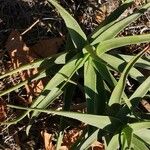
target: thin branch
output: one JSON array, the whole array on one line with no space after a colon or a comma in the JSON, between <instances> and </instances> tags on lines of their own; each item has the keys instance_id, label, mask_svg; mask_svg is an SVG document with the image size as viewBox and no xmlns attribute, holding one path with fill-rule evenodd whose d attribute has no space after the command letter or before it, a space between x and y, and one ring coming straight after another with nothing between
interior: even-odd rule
<instances>
[{"instance_id":1,"label":"thin branch","mask_svg":"<svg viewBox=\"0 0 150 150\"><path fill-rule=\"evenodd\" d=\"M40 19L37 20L28 28L23 32L22 31L21 36L25 34L33 28L36 24L40 22Z\"/></svg>"}]
</instances>

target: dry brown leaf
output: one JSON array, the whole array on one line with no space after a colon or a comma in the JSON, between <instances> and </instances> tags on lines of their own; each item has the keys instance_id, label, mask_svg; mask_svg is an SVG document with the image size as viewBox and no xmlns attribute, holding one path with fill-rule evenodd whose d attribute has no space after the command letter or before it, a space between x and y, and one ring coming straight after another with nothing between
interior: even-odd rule
<instances>
[{"instance_id":1,"label":"dry brown leaf","mask_svg":"<svg viewBox=\"0 0 150 150\"><path fill-rule=\"evenodd\" d=\"M52 134L47 133L47 131L42 131L41 134L43 138L44 142L45 150L54 150L55 148L53 144L52 143Z\"/></svg>"},{"instance_id":2,"label":"dry brown leaf","mask_svg":"<svg viewBox=\"0 0 150 150\"><path fill-rule=\"evenodd\" d=\"M3 99L1 97L0 102L0 122L4 121L6 119L7 115L7 113L6 104L5 104Z\"/></svg>"},{"instance_id":3,"label":"dry brown leaf","mask_svg":"<svg viewBox=\"0 0 150 150\"><path fill-rule=\"evenodd\" d=\"M58 50L63 43L63 38L59 37L58 38L48 39L39 40L36 44L30 47L30 50L36 54L36 55L44 58L57 53Z\"/></svg>"},{"instance_id":4,"label":"dry brown leaf","mask_svg":"<svg viewBox=\"0 0 150 150\"><path fill-rule=\"evenodd\" d=\"M149 112L150 112L150 103L146 100L142 99L141 103L144 108Z\"/></svg>"},{"instance_id":5,"label":"dry brown leaf","mask_svg":"<svg viewBox=\"0 0 150 150\"><path fill-rule=\"evenodd\" d=\"M96 141L91 145L91 149L94 150L104 150L104 145L101 143L97 141Z\"/></svg>"},{"instance_id":6,"label":"dry brown leaf","mask_svg":"<svg viewBox=\"0 0 150 150\"><path fill-rule=\"evenodd\" d=\"M22 38L19 33L20 32L14 31L13 30L10 34L6 43L6 48L8 51L9 55L11 59L13 69L15 69L19 67L24 64L30 63L31 62L38 57L33 53L30 50L28 46L27 48L27 46L22 39ZM21 72L20 75L22 81L26 80L28 78L32 75L33 75L33 70L35 74L36 73L38 72L37 69L33 69L31 70L29 72L29 70ZM29 104L32 100L33 93L33 89L32 86L34 85L29 86L31 85L26 85L25 88L26 88L28 100L27 101Z\"/></svg>"},{"instance_id":7,"label":"dry brown leaf","mask_svg":"<svg viewBox=\"0 0 150 150\"><path fill-rule=\"evenodd\" d=\"M61 146L59 150L70 150L66 147L68 146Z\"/></svg>"},{"instance_id":8,"label":"dry brown leaf","mask_svg":"<svg viewBox=\"0 0 150 150\"><path fill-rule=\"evenodd\" d=\"M63 144L62 145L67 147L69 150L72 145L73 144L77 141L78 138L79 140L79 136L80 137L82 133L82 129L77 128L73 128L72 130L67 131L64 135L63 140Z\"/></svg>"},{"instance_id":9,"label":"dry brown leaf","mask_svg":"<svg viewBox=\"0 0 150 150\"><path fill-rule=\"evenodd\" d=\"M13 69L15 69L19 67L24 64L26 64L32 62L36 59L38 58L42 58L47 57L53 54L55 54L60 47L63 42L63 40L62 38L58 38L41 40L34 45L30 47L28 47L22 39L20 33L14 30L14 31L11 32L7 40L6 45L6 49L8 50L9 56L10 56ZM42 80L41 80L33 83L31 83L25 86L27 94L27 103L31 103L33 97L38 95L42 90L44 86ZM38 69L36 68L35 68L25 71L24 71L19 74L22 81L23 81L34 75L38 73Z\"/></svg>"}]
</instances>

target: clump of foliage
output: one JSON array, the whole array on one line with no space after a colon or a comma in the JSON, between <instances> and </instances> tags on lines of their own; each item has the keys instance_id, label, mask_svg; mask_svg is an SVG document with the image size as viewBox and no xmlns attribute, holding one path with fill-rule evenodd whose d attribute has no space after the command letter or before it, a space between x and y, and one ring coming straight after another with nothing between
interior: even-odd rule
<instances>
[{"instance_id":1,"label":"clump of foliage","mask_svg":"<svg viewBox=\"0 0 150 150\"><path fill-rule=\"evenodd\" d=\"M108 16L106 20L102 22L98 28L90 35L86 36L75 19L62 7L55 0L48 0L57 10L64 20L69 33L66 43L66 50L48 58L36 61L31 64L28 64L17 69L0 76L0 79L18 72L21 71L37 67L41 70L37 75L30 78L7 90L0 93L1 96L17 89L32 81L40 79L53 73L54 75L47 84L42 92L29 108L11 105L7 107L26 110L23 114L14 120L7 122L1 122L6 125L16 124L26 116L30 114L30 119L32 124L32 119L36 118L41 112L54 114L62 116L61 123L61 130L58 138L57 149L59 149L62 141L63 133L65 129L64 121L65 117L76 119L88 124L88 128L77 142L73 145L71 149L88 149L91 143L99 137L104 140L105 147L107 150L124 149L141 149L148 150L150 146L150 140L149 133L150 121L148 120L149 114L142 114L137 108L137 106L144 96L150 92L150 77L146 77L137 69L140 68L150 71L150 63L145 59L141 57L147 52L149 48L145 49L135 56L109 53L108 52L113 49L132 44L150 42L150 34L121 37L116 37L123 29L139 17L150 8L150 3L148 3L132 14L122 19L118 17L132 4L132 0L127 0L118 8ZM86 99L87 109L87 114L72 112L69 111L72 97L75 87L79 85L76 82L80 76L84 79L84 85L79 88L83 88ZM125 90L126 83L128 76L129 76L141 84L140 85L131 96L126 95ZM63 111L58 111L46 109L53 102L62 94L64 94L64 106ZM113 71L117 72L121 74L118 82L113 75ZM31 125L26 128L28 133Z\"/></svg>"}]
</instances>

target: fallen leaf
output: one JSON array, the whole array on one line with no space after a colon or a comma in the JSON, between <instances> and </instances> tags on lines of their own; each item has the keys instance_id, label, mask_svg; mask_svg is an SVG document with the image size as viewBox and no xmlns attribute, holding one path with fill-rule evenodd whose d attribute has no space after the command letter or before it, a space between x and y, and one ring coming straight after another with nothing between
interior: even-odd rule
<instances>
[{"instance_id":1,"label":"fallen leaf","mask_svg":"<svg viewBox=\"0 0 150 150\"><path fill-rule=\"evenodd\" d=\"M104 150L104 145L101 143L97 141L95 141L91 146L92 150Z\"/></svg>"},{"instance_id":2,"label":"fallen leaf","mask_svg":"<svg viewBox=\"0 0 150 150\"><path fill-rule=\"evenodd\" d=\"M63 38L59 38L49 39L39 40L36 44L29 47L29 46L25 45L27 44L23 41L22 37L18 31L13 30L10 34L8 38L5 46L11 59L11 64L14 70L22 65L32 62L36 59L40 58L44 58L56 53L62 44L63 42ZM31 103L34 96L37 96L43 90L44 86L43 80L39 80L41 81L36 81L25 86L27 95L27 103ZM38 73L38 69L36 68L28 70L25 71L22 71L19 75L22 81L23 81L34 75ZM13 78L15 78L14 76ZM14 84L15 86L15 83Z\"/></svg>"},{"instance_id":3,"label":"fallen leaf","mask_svg":"<svg viewBox=\"0 0 150 150\"><path fill-rule=\"evenodd\" d=\"M7 115L7 113L6 104L5 104L3 99L1 97L0 102L0 122L2 122L6 119Z\"/></svg>"},{"instance_id":4,"label":"fallen leaf","mask_svg":"<svg viewBox=\"0 0 150 150\"><path fill-rule=\"evenodd\" d=\"M42 131L41 134L43 138L44 142L45 150L54 150L55 148L53 144L52 143L52 134L47 133L47 131Z\"/></svg>"},{"instance_id":5,"label":"fallen leaf","mask_svg":"<svg viewBox=\"0 0 150 150\"><path fill-rule=\"evenodd\" d=\"M57 53L58 50L63 43L63 38L61 37L55 37L57 38L49 39L43 39L39 40L36 44L30 47L30 50L36 54L37 56L42 57L44 58Z\"/></svg>"},{"instance_id":6,"label":"fallen leaf","mask_svg":"<svg viewBox=\"0 0 150 150\"><path fill-rule=\"evenodd\" d=\"M70 130L65 132L63 139L63 141L62 145L65 146L66 146L66 148L70 149L70 148L72 145L73 144L78 140L82 133L82 129L78 128L74 128Z\"/></svg>"},{"instance_id":7,"label":"fallen leaf","mask_svg":"<svg viewBox=\"0 0 150 150\"><path fill-rule=\"evenodd\" d=\"M148 111L146 112L150 112L150 103L146 100L142 99L141 103L143 107Z\"/></svg>"}]
</instances>

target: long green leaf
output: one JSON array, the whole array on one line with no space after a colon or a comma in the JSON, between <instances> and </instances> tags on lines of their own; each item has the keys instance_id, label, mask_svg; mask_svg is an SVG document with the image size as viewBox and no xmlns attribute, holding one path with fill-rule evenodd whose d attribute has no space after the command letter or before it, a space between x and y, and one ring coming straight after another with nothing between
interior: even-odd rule
<instances>
[{"instance_id":1,"label":"long green leaf","mask_svg":"<svg viewBox=\"0 0 150 150\"><path fill-rule=\"evenodd\" d=\"M71 104L72 100L74 94L75 86L71 84L68 84L65 89L64 94L64 96L63 101L64 99L63 111L69 111L70 109ZM61 116L60 123L60 129L57 142L56 146L56 150L60 150L60 149L62 142L64 134L64 131L67 126L66 125L66 118L62 117Z\"/></svg>"},{"instance_id":2,"label":"long green leaf","mask_svg":"<svg viewBox=\"0 0 150 150\"><path fill-rule=\"evenodd\" d=\"M99 35L91 44L94 45L105 40L106 40L110 39L114 37L122 30L128 25L138 18L146 11L150 8L150 3L147 4L141 8L141 9L127 17L121 20L120 20L111 26L104 32Z\"/></svg>"},{"instance_id":3,"label":"long green leaf","mask_svg":"<svg viewBox=\"0 0 150 150\"><path fill-rule=\"evenodd\" d=\"M85 123L96 127L102 129L107 126L110 125L116 125L114 126L118 125L122 125L122 124L119 119L109 116L103 116L97 115L85 114L73 112L58 111L54 111L45 109L29 108L21 107L20 106L8 105L8 107L19 109L31 111L37 111L49 114L53 114L66 117L79 120L80 121ZM111 131L112 130L108 131L111 132Z\"/></svg>"},{"instance_id":4,"label":"long green leaf","mask_svg":"<svg viewBox=\"0 0 150 150\"><path fill-rule=\"evenodd\" d=\"M87 62L85 62L84 67L84 85L85 93L87 108L87 113L90 114L95 114L95 107L94 107L98 97L98 93L96 85L97 85L96 82L97 82L95 69L94 68L92 64L93 62L92 63L92 59L90 56ZM88 134L90 134L96 129L90 126L88 126Z\"/></svg>"},{"instance_id":5,"label":"long green leaf","mask_svg":"<svg viewBox=\"0 0 150 150\"><path fill-rule=\"evenodd\" d=\"M128 111L133 111L133 115L134 114L134 110L142 98L142 97L146 96L145 95L148 91L149 89L150 91L150 77L148 77L136 90L131 96L130 98L126 100L126 101L130 102L131 106L129 108L126 106L123 107L119 112L119 114L123 114L127 113L126 114L130 112Z\"/></svg>"},{"instance_id":6,"label":"long green leaf","mask_svg":"<svg viewBox=\"0 0 150 150\"><path fill-rule=\"evenodd\" d=\"M119 58L109 54L104 53L106 54L104 54L100 57L110 69L118 72L122 73L127 63L123 60ZM141 83L142 82L143 82L145 78L144 75L135 68L134 67L132 68L131 69L129 73L130 76L134 79Z\"/></svg>"},{"instance_id":7,"label":"long green leaf","mask_svg":"<svg viewBox=\"0 0 150 150\"><path fill-rule=\"evenodd\" d=\"M138 150L149 150L149 148L139 139L135 136L133 136L133 140L132 141L133 145L133 149Z\"/></svg>"},{"instance_id":8,"label":"long green leaf","mask_svg":"<svg viewBox=\"0 0 150 150\"><path fill-rule=\"evenodd\" d=\"M91 38L94 39L103 32L118 21L117 19L128 7L132 4L133 0L126 0L126 1L109 15L96 29L93 33L92 32Z\"/></svg>"},{"instance_id":9,"label":"long green leaf","mask_svg":"<svg viewBox=\"0 0 150 150\"><path fill-rule=\"evenodd\" d=\"M63 92L61 91L65 85L66 85L68 81L75 73L79 68L83 66L88 57L88 55L85 55L83 59L83 55L80 53L69 62L63 67L62 68L50 81L46 86L42 93L41 94L32 106L30 107L45 108L56 98ZM35 116L37 116L37 112L33 112L32 117ZM59 88L58 86L62 83L62 84ZM47 94L45 96L45 93L49 93Z\"/></svg>"},{"instance_id":10,"label":"long green leaf","mask_svg":"<svg viewBox=\"0 0 150 150\"><path fill-rule=\"evenodd\" d=\"M143 58L144 59L140 58L136 63L135 66L143 69L150 70L150 62L147 60ZM118 54L118 56L127 62L128 62L135 56L131 55L128 55Z\"/></svg>"},{"instance_id":11,"label":"long green leaf","mask_svg":"<svg viewBox=\"0 0 150 150\"><path fill-rule=\"evenodd\" d=\"M125 138L127 142L128 148L130 149L132 141L133 135L133 129L129 126L125 126L127 127L123 127L125 128L121 131L125 134Z\"/></svg>"},{"instance_id":12,"label":"long green leaf","mask_svg":"<svg viewBox=\"0 0 150 150\"><path fill-rule=\"evenodd\" d=\"M111 106L113 104L120 104L120 102L122 95L123 92L125 87L127 77L131 68L132 68L137 60L141 57L142 57L142 55L148 50L146 49L142 51L129 62L125 68L118 82L118 83L113 91L109 101L109 105Z\"/></svg>"},{"instance_id":13,"label":"long green leaf","mask_svg":"<svg viewBox=\"0 0 150 150\"><path fill-rule=\"evenodd\" d=\"M132 123L128 125L133 129L133 132L136 132L141 130L146 129L150 127L150 121L146 121L144 122L145 121L142 122Z\"/></svg>"},{"instance_id":14,"label":"long green leaf","mask_svg":"<svg viewBox=\"0 0 150 150\"><path fill-rule=\"evenodd\" d=\"M60 14L61 16L64 20L70 34L70 36L75 46L75 48L81 49L82 48L83 48L86 43L87 39L85 34L84 33L75 19L60 5L54 0L48 0L57 10Z\"/></svg>"},{"instance_id":15,"label":"long green leaf","mask_svg":"<svg viewBox=\"0 0 150 150\"><path fill-rule=\"evenodd\" d=\"M91 144L97 140L99 130L98 128L95 132L90 135L85 139L84 138L84 142L80 145L81 146L77 148L80 150L83 150L88 149L91 145Z\"/></svg>"},{"instance_id":16,"label":"long green leaf","mask_svg":"<svg viewBox=\"0 0 150 150\"><path fill-rule=\"evenodd\" d=\"M110 50L116 48L132 44L136 44L141 43L150 42L150 34L142 34L144 35L129 36L123 37L119 37L108 40L105 41L100 43L97 48L96 51L98 56L103 55L101 54L105 53Z\"/></svg>"},{"instance_id":17,"label":"long green leaf","mask_svg":"<svg viewBox=\"0 0 150 150\"><path fill-rule=\"evenodd\" d=\"M96 83L96 74L94 69L92 65L92 60L90 57L86 63L85 62L84 69L84 82L85 94L87 105L87 113L92 114L94 114L94 107L95 99L97 94Z\"/></svg>"},{"instance_id":18,"label":"long green leaf","mask_svg":"<svg viewBox=\"0 0 150 150\"><path fill-rule=\"evenodd\" d=\"M139 102L142 97L146 95L145 94L149 91L147 90L150 90L150 75L136 90L132 95L130 98L131 104L132 102L132 107L134 107L135 108Z\"/></svg>"},{"instance_id":19,"label":"long green leaf","mask_svg":"<svg viewBox=\"0 0 150 150\"><path fill-rule=\"evenodd\" d=\"M97 77L96 83L96 87L98 92L96 93L98 93L96 98L95 99L95 105L94 110L95 108L95 114L97 114L101 115L105 114L105 109L108 98L107 100L107 96L105 88L105 83L103 79L102 78L101 74L96 70L96 76L97 74L96 78Z\"/></svg>"},{"instance_id":20,"label":"long green leaf","mask_svg":"<svg viewBox=\"0 0 150 150\"><path fill-rule=\"evenodd\" d=\"M142 130L135 132L134 133L134 134L142 139L145 143L149 144L150 147L150 129L142 129Z\"/></svg>"},{"instance_id":21,"label":"long green leaf","mask_svg":"<svg viewBox=\"0 0 150 150\"><path fill-rule=\"evenodd\" d=\"M109 143L107 147L107 150L117 150L119 147L119 134L117 134L113 136Z\"/></svg>"}]
</instances>

